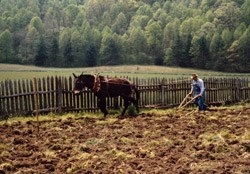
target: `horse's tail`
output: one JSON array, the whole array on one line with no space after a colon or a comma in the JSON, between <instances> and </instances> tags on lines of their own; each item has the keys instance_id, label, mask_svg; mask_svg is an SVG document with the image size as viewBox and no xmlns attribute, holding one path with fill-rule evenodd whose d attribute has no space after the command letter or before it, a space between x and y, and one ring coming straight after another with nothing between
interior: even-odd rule
<instances>
[{"instance_id":1,"label":"horse's tail","mask_svg":"<svg viewBox=\"0 0 250 174\"><path fill-rule=\"evenodd\" d=\"M136 100L139 101L140 97L140 93L137 87L135 86L134 85L134 90L136 94Z\"/></svg>"},{"instance_id":2,"label":"horse's tail","mask_svg":"<svg viewBox=\"0 0 250 174\"><path fill-rule=\"evenodd\" d=\"M136 97L135 101L136 103L136 108L139 113L139 105L140 93L138 89L134 84L133 86L133 90L135 91Z\"/></svg>"}]
</instances>

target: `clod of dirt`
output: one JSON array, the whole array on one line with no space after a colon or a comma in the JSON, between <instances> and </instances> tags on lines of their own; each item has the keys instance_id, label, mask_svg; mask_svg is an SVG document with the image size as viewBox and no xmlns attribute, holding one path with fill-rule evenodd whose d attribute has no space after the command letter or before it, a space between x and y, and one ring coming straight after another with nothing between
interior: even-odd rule
<instances>
[{"instance_id":1,"label":"clod of dirt","mask_svg":"<svg viewBox=\"0 0 250 174\"><path fill-rule=\"evenodd\" d=\"M30 120L25 123L28 125L32 125L32 120L31 122Z\"/></svg>"},{"instance_id":2,"label":"clod of dirt","mask_svg":"<svg viewBox=\"0 0 250 174\"><path fill-rule=\"evenodd\" d=\"M91 153L91 149L90 148L86 146L82 146L81 148L80 146L80 151L88 153Z\"/></svg>"},{"instance_id":3,"label":"clod of dirt","mask_svg":"<svg viewBox=\"0 0 250 174\"><path fill-rule=\"evenodd\" d=\"M18 153L18 156L21 157L29 157L33 155L33 152L31 151L22 151Z\"/></svg>"},{"instance_id":4,"label":"clod of dirt","mask_svg":"<svg viewBox=\"0 0 250 174\"><path fill-rule=\"evenodd\" d=\"M245 149L246 152L250 152L250 140L246 140L245 142L244 140L241 144Z\"/></svg>"},{"instance_id":5,"label":"clod of dirt","mask_svg":"<svg viewBox=\"0 0 250 174\"><path fill-rule=\"evenodd\" d=\"M15 160L14 166L17 168L30 168L35 165L33 161L18 161L20 162L16 161Z\"/></svg>"},{"instance_id":6,"label":"clod of dirt","mask_svg":"<svg viewBox=\"0 0 250 174\"><path fill-rule=\"evenodd\" d=\"M15 135L21 135L22 132L20 130L16 129L15 129L11 132Z\"/></svg>"},{"instance_id":7,"label":"clod of dirt","mask_svg":"<svg viewBox=\"0 0 250 174\"><path fill-rule=\"evenodd\" d=\"M34 132L30 129L29 129L24 133L28 134L32 134Z\"/></svg>"},{"instance_id":8,"label":"clod of dirt","mask_svg":"<svg viewBox=\"0 0 250 174\"><path fill-rule=\"evenodd\" d=\"M15 122L14 122L10 125L14 126L17 126L21 125L21 122L19 121Z\"/></svg>"},{"instance_id":9,"label":"clod of dirt","mask_svg":"<svg viewBox=\"0 0 250 174\"><path fill-rule=\"evenodd\" d=\"M0 165L0 174L3 174L1 173L5 174L6 172L4 171L9 171L7 172L11 171L15 170L14 169L13 165L9 163L3 163L1 164Z\"/></svg>"},{"instance_id":10,"label":"clod of dirt","mask_svg":"<svg viewBox=\"0 0 250 174\"><path fill-rule=\"evenodd\" d=\"M55 166L52 164L45 164L45 168L50 172L54 172L55 170Z\"/></svg>"},{"instance_id":11,"label":"clod of dirt","mask_svg":"<svg viewBox=\"0 0 250 174\"><path fill-rule=\"evenodd\" d=\"M54 144L49 148L52 150L61 150L61 145L59 144Z\"/></svg>"},{"instance_id":12,"label":"clod of dirt","mask_svg":"<svg viewBox=\"0 0 250 174\"><path fill-rule=\"evenodd\" d=\"M23 138L17 137L15 137L12 143L15 145L22 144L24 144L26 142Z\"/></svg>"}]
</instances>

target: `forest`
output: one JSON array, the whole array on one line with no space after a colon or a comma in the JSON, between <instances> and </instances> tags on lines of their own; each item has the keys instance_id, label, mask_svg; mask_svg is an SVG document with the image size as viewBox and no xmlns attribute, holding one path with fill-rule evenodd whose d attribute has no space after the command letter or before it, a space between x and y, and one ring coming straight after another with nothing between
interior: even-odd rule
<instances>
[{"instance_id":1,"label":"forest","mask_svg":"<svg viewBox=\"0 0 250 174\"><path fill-rule=\"evenodd\" d=\"M10 63L52 67L89 67L107 65L137 64L144 65L155 65L185 67L231 72L250 72L250 0L5 0L0 0L0 63Z\"/></svg>"}]
</instances>

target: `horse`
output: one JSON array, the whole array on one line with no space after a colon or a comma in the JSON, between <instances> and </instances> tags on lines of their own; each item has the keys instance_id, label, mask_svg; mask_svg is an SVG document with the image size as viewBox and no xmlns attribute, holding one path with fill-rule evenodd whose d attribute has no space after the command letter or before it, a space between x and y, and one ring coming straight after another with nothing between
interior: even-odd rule
<instances>
[{"instance_id":1,"label":"horse","mask_svg":"<svg viewBox=\"0 0 250 174\"><path fill-rule=\"evenodd\" d=\"M104 118L107 116L108 112L106 108L106 97L117 97L119 96L123 98L124 102L124 108L121 114L122 117L125 113L131 102L135 105L137 112L139 112L138 103L140 96L139 91L135 85L133 84L128 80L124 78L105 77L100 75L82 74L78 76L73 73L74 79L74 87L73 91L75 95L79 95L82 91L84 89L90 89L98 99L98 106L103 114L104 114ZM134 98L133 95L134 91L136 95Z\"/></svg>"}]
</instances>

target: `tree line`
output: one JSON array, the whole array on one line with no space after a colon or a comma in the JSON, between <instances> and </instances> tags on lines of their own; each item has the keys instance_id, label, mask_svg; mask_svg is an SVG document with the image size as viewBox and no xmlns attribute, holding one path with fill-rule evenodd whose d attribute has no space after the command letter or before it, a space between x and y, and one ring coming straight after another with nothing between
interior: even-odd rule
<instances>
[{"instance_id":1,"label":"tree line","mask_svg":"<svg viewBox=\"0 0 250 174\"><path fill-rule=\"evenodd\" d=\"M188 67L234 72L250 72L250 0L135 0L12 0L0 0L0 63L14 63L53 67L82 67L102 65L134 64L157 65Z\"/></svg>"}]
</instances>

